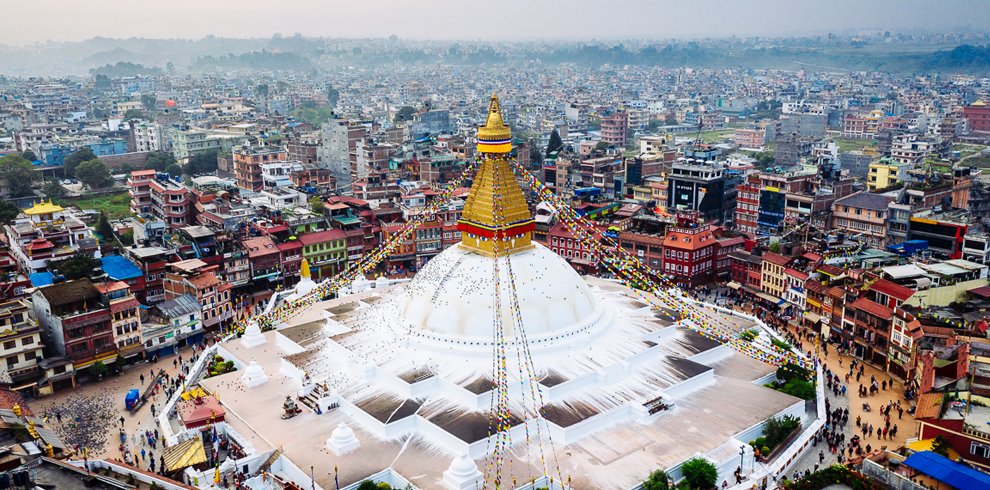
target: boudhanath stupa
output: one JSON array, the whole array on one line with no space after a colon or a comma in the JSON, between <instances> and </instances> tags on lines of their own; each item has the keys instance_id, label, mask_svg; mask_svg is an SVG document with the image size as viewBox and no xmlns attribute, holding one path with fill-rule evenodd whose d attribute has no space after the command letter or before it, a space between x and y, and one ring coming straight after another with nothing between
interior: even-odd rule
<instances>
[{"instance_id":1,"label":"boudhanath stupa","mask_svg":"<svg viewBox=\"0 0 990 490\"><path fill-rule=\"evenodd\" d=\"M485 125L478 130L479 165L458 226L463 242L440 253L409 280L361 279L341 290L337 298L315 302L268 332L250 326L245 338L220 343L217 351L247 369L203 380L199 384L222 401L230 426L249 439L256 450L280 449L282 454L325 489L344 488L367 479L386 481L397 487L467 489L490 487L498 436L492 436L493 406L503 405L507 445L499 456L502 488L560 488L633 489L655 469L675 470L682 461L701 455L719 466L719 481L735 482L732 474L742 462L744 472L757 471L747 442L758 436L769 416L796 415L809 427L818 412L806 409L805 401L763 386L776 369L689 329L675 312L653 307L639 293L615 281L579 275L565 260L531 238L534 226L527 203L510 166L511 134L493 95ZM762 327L756 320L710 305L696 304L696 309L739 331ZM500 401L493 356L504 351L505 399ZM300 413L287 419L282 414L287 397L299 401ZM289 291L283 296L296 299L314 288L306 270L301 291ZM496 322L504 327L501 338L494 333Z\"/></svg>"}]
</instances>

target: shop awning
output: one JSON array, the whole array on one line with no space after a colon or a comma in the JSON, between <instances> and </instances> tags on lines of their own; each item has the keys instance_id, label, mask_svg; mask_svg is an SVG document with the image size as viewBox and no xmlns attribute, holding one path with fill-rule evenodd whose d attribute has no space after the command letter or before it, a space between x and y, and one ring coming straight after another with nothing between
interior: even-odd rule
<instances>
[{"instance_id":1,"label":"shop awning","mask_svg":"<svg viewBox=\"0 0 990 490\"><path fill-rule=\"evenodd\" d=\"M821 317L819 314L809 311L805 311L803 315L806 320L813 324L821 321Z\"/></svg>"},{"instance_id":2,"label":"shop awning","mask_svg":"<svg viewBox=\"0 0 990 490\"><path fill-rule=\"evenodd\" d=\"M206 462L207 458L201 438L197 436L164 449L163 454L166 469L171 472L187 467Z\"/></svg>"},{"instance_id":3,"label":"shop awning","mask_svg":"<svg viewBox=\"0 0 990 490\"><path fill-rule=\"evenodd\" d=\"M732 288L730 289L738 290L738 289L743 286L739 283L734 281L731 281L727 283L727 287Z\"/></svg>"},{"instance_id":4,"label":"shop awning","mask_svg":"<svg viewBox=\"0 0 990 490\"><path fill-rule=\"evenodd\" d=\"M769 294L761 292L757 292L757 296L771 303L778 305L778 306L784 303L785 301L784 299L778 298Z\"/></svg>"}]
</instances>

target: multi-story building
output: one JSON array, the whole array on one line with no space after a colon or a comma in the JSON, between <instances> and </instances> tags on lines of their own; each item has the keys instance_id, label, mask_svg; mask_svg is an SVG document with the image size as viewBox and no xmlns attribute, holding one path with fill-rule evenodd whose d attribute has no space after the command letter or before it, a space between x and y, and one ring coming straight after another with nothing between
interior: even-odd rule
<instances>
[{"instance_id":1,"label":"multi-story building","mask_svg":"<svg viewBox=\"0 0 990 490\"><path fill-rule=\"evenodd\" d=\"M0 366L9 378L14 390L19 390L35 386L42 374L39 364L43 359L43 346L40 329L31 316L28 304L22 299L0 303Z\"/></svg>"},{"instance_id":2,"label":"multi-story building","mask_svg":"<svg viewBox=\"0 0 990 490\"><path fill-rule=\"evenodd\" d=\"M249 191L261 191L264 187L262 164L287 161L288 154L283 148L274 146L240 146L233 149L232 154L234 169L234 173L238 188Z\"/></svg>"},{"instance_id":3,"label":"multi-story building","mask_svg":"<svg viewBox=\"0 0 990 490\"><path fill-rule=\"evenodd\" d=\"M762 255L760 289L765 293L772 296L776 299L782 299L788 283L786 271L792 259L773 252L768 251Z\"/></svg>"},{"instance_id":4,"label":"multi-story building","mask_svg":"<svg viewBox=\"0 0 990 490\"><path fill-rule=\"evenodd\" d=\"M163 137L161 127L158 123L145 121L130 121L129 136L130 150L134 152L154 152L163 149Z\"/></svg>"},{"instance_id":5,"label":"multi-story building","mask_svg":"<svg viewBox=\"0 0 990 490\"><path fill-rule=\"evenodd\" d=\"M171 143L173 155L179 163L188 163L190 157L199 154L211 152L229 152L237 142L244 139L244 135L196 129L187 129L171 128L169 132L169 139Z\"/></svg>"},{"instance_id":6,"label":"multi-story building","mask_svg":"<svg viewBox=\"0 0 990 490\"><path fill-rule=\"evenodd\" d=\"M165 174L161 174L148 182L148 189L150 193L151 211L154 215L162 219L170 227L174 229L185 227L196 223L195 218L196 206L196 197L191 189L173 180Z\"/></svg>"},{"instance_id":7,"label":"multi-story building","mask_svg":"<svg viewBox=\"0 0 990 490\"><path fill-rule=\"evenodd\" d=\"M734 144L741 148L759 150L763 149L765 137L765 130L761 129L744 128L740 128L735 130L733 137Z\"/></svg>"},{"instance_id":8,"label":"multi-story building","mask_svg":"<svg viewBox=\"0 0 990 490\"><path fill-rule=\"evenodd\" d=\"M191 294L196 298L201 307L203 327L208 330L214 330L220 327L222 323L232 318L233 314L231 299L231 285L220 280L216 273L217 266L210 266L204 261L197 259L189 259L169 264L165 276L164 287L166 299L174 299L185 294Z\"/></svg>"},{"instance_id":9,"label":"multi-story building","mask_svg":"<svg viewBox=\"0 0 990 490\"><path fill-rule=\"evenodd\" d=\"M74 365L75 369L81 369L89 366L98 361L105 363L112 363L117 355L117 349L114 339L110 309L102 300L100 292L88 278L49 285L35 289L32 295L32 300L35 317L42 328L45 345L61 356L67 357Z\"/></svg>"},{"instance_id":10,"label":"multi-story building","mask_svg":"<svg viewBox=\"0 0 990 490\"><path fill-rule=\"evenodd\" d=\"M853 326L852 331L847 331L846 339L852 341L851 353L856 357L881 367L886 370L889 347L889 340L893 317L893 310L877 303L863 296L845 306L843 324Z\"/></svg>"},{"instance_id":11,"label":"multi-story building","mask_svg":"<svg viewBox=\"0 0 990 490\"><path fill-rule=\"evenodd\" d=\"M891 158L896 162L912 166L922 162L931 150L932 146L928 141L919 140L917 134L903 134L893 136L891 147Z\"/></svg>"},{"instance_id":12,"label":"multi-story building","mask_svg":"<svg viewBox=\"0 0 990 490\"><path fill-rule=\"evenodd\" d=\"M129 195L131 199L130 208L131 213L135 215L148 215L152 213L152 205L150 185L156 178L156 171L152 169L131 171L130 177L127 181Z\"/></svg>"},{"instance_id":13,"label":"multi-story building","mask_svg":"<svg viewBox=\"0 0 990 490\"><path fill-rule=\"evenodd\" d=\"M833 204L832 209L833 213L832 224L833 228L845 231L848 236L854 237L874 248L883 248L886 242L888 205L894 200L892 196L861 192L836 200Z\"/></svg>"},{"instance_id":14,"label":"multi-story building","mask_svg":"<svg viewBox=\"0 0 990 490\"><path fill-rule=\"evenodd\" d=\"M341 271L346 265L347 257L346 244L346 233L341 229L336 228L327 230L304 234L297 240L302 243L302 257L306 259L310 266L313 279L317 281L331 277Z\"/></svg>"},{"instance_id":15,"label":"multi-story building","mask_svg":"<svg viewBox=\"0 0 990 490\"><path fill-rule=\"evenodd\" d=\"M966 119L971 130L983 132L990 131L990 107L983 100L979 100L970 105L963 107L963 118Z\"/></svg>"},{"instance_id":16,"label":"multi-story building","mask_svg":"<svg viewBox=\"0 0 990 490\"><path fill-rule=\"evenodd\" d=\"M102 302L108 306L110 311L114 342L117 346L118 354L125 359L140 356L144 351L141 338L141 330L140 303L131 292L127 284L120 281L99 284L95 286L101 295Z\"/></svg>"},{"instance_id":17,"label":"multi-story building","mask_svg":"<svg viewBox=\"0 0 990 490\"><path fill-rule=\"evenodd\" d=\"M624 147L626 143L628 124L628 116L626 112L622 111L618 111L608 116L602 118L600 131L601 133L601 140L607 144L619 147Z\"/></svg>"},{"instance_id":18,"label":"multi-story building","mask_svg":"<svg viewBox=\"0 0 990 490\"><path fill-rule=\"evenodd\" d=\"M175 354L180 345L190 345L199 342L204 335L201 306L193 294L184 294L175 298L161 302L149 309L148 321L142 325L141 334L142 345L147 356L162 356Z\"/></svg>"},{"instance_id":19,"label":"multi-story building","mask_svg":"<svg viewBox=\"0 0 990 490\"><path fill-rule=\"evenodd\" d=\"M719 247L710 224L700 224L689 227L674 227L668 228L662 244L663 250L662 271L667 277L671 277L679 286L692 287L709 282L715 269L715 257Z\"/></svg>"},{"instance_id":20,"label":"multi-story building","mask_svg":"<svg viewBox=\"0 0 990 490\"><path fill-rule=\"evenodd\" d=\"M174 251L159 247L150 246L146 247L132 247L123 249L126 256L141 272L144 285L143 290L134 289L135 294L140 302L148 305L156 303L165 299L164 283L167 265L175 255Z\"/></svg>"},{"instance_id":21,"label":"multi-story building","mask_svg":"<svg viewBox=\"0 0 990 490\"><path fill-rule=\"evenodd\" d=\"M708 223L720 224L732 220L732 213L736 206L737 194L734 187L728 184L728 178L721 167L713 165L679 162L673 164L672 169L667 178L668 189L666 206L669 212L695 212Z\"/></svg>"},{"instance_id":22,"label":"multi-story building","mask_svg":"<svg viewBox=\"0 0 990 490\"><path fill-rule=\"evenodd\" d=\"M904 182L907 176L907 171L910 167L909 164L900 162L888 157L884 157L877 161L870 163L866 183L868 191L872 192L881 189L886 189L900 182Z\"/></svg>"},{"instance_id":23,"label":"multi-story building","mask_svg":"<svg viewBox=\"0 0 990 490\"><path fill-rule=\"evenodd\" d=\"M249 263L251 281L255 283L274 282L281 280L282 276L282 271L279 248L275 243L270 236L262 236L243 240L243 247L246 249Z\"/></svg>"},{"instance_id":24,"label":"multi-story building","mask_svg":"<svg viewBox=\"0 0 990 490\"><path fill-rule=\"evenodd\" d=\"M67 258L77 253L84 253L97 259L101 257L99 245L93 234L93 230L75 213L65 209L49 201L38 203L22 211L24 218L18 218L5 228L11 254L24 272L30 274L47 271L50 263Z\"/></svg>"}]
</instances>

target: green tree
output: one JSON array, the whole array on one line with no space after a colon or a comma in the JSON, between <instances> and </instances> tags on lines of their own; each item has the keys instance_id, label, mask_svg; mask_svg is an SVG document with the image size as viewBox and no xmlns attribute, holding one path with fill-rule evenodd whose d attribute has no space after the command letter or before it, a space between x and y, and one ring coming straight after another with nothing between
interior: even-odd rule
<instances>
[{"instance_id":1,"label":"green tree","mask_svg":"<svg viewBox=\"0 0 990 490\"><path fill-rule=\"evenodd\" d=\"M145 109L150 112L154 112L156 108L157 99L156 99L155 95L151 94L141 94L141 102Z\"/></svg>"},{"instance_id":2,"label":"green tree","mask_svg":"<svg viewBox=\"0 0 990 490\"><path fill-rule=\"evenodd\" d=\"M39 159L38 158L35 153L31 150L28 150L21 153L22 158L31 162L32 162Z\"/></svg>"},{"instance_id":3,"label":"green tree","mask_svg":"<svg viewBox=\"0 0 990 490\"><path fill-rule=\"evenodd\" d=\"M331 107L336 107L337 104L339 100L340 91L335 88L331 85L328 84L327 89L328 105Z\"/></svg>"},{"instance_id":4,"label":"green tree","mask_svg":"<svg viewBox=\"0 0 990 490\"><path fill-rule=\"evenodd\" d=\"M30 195L32 191L33 182L37 175L34 171L31 163L18 154L12 154L0 158L0 178L5 179L10 190L10 197L20 197Z\"/></svg>"},{"instance_id":5,"label":"green tree","mask_svg":"<svg viewBox=\"0 0 990 490\"><path fill-rule=\"evenodd\" d=\"M101 89L105 89L110 87L112 82L110 78L106 75L102 74L96 74L94 78L94 84L96 88Z\"/></svg>"},{"instance_id":6,"label":"green tree","mask_svg":"<svg viewBox=\"0 0 990 490\"><path fill-rule=\"evenodd\" d=\"M603 141L599 141L594 148L594 151L604 151L608 149L609 148L609 144Z\"/></svg>"},{"instance_id":7,"label":"green tree","mask_svg":"<svg viewBox=\"0 0 990 490\"><path fill-rule=\"evenodd\" d=\"M0 202L0 224L10 224L17 217L21 210L11 201L4 200Z\"/></svg>"},{"instance_id":8,"label":"green tree","mask_svg":"<svg viewBox=\"0 0 990 490\"><path fill-rule=\"evenodd\" d=\"M163 171L167 173L173 177L182 175L182 167L176 163L174 163L167 166Z\"/></svg>"},{"instance_id":9,"label":"green tree","mask_svg":"<svg viewBox=\"0 0 990 490\"><path fill-rule=\"evenodd\" d=\"M148 156L147 161L146 168L153 169L157 171L164 171L169 166L176 163L176 159L172 154L167 152L158 151L153 153Z\"/></svg>"},{"instance_id":10,"label":"green tree","mask_svg":"<svg viewBox=\"0 0 990 490\"><path fill-rule=\"evenodd\" d=\"M113 236L113 230L105 213L100 212L96 225L96 232L100 235L104 242L108 242L112 240Z\"/></svg>"},{"instance_id":11,"label":"green tree","mask_svg":"<svg viewBox=\"0 0 990 490\"><path fill-rule=\"evenodd\" d=\"M91 276L93 273L101 264L100 260L96 259L89 255L80 252L66 259L59 261L50 263L50 267L56 270L67 278L65 279L73 280Z\"/></svg>"},{"instance_id":12,"label":"green tree","mask_svg":"<svg viewBox=\"0 0 990 490\"><path fill-rule=\"evenodd\" d=\"M411 106L402 106L396 113L393 119L393 123L398 123L412 120L413 117L416 113L416 109Z\"/></svg>"},{"instance_id":13,"label":"green tree","mask_svg":"<svg viewBox=\"0 0 990 490\"><path fill-rule=\"evenodd\" d=\"M318 196L314 196L309 199L309 204L312 211L317 214L324 214L324 202L322 198Z\"/></svg>"},{"instance_id":14,"label":"green tree","mask_svg":"<svg viewBox=\"0 0 990 490\"><path fill-rule=\"evenodd\" d=\"M204 152L195 154L189 158L188 163L185 168L186 173L193 175L200 175L215 172L218 167L217 160L218 150L211 150Z\"/></svg>"},{"instance_id":15,"label":"green tree","mask_svg":"<svg viewBox=\"0 0 990 490\"><path fill-rule=\"evenodd\" d=\"M651 473L647 479L643 482L642 487L643 490L669 490L669 483L667 474L662 470L656 470Z\"/></svg>"},{"instance_id":16,"label":"green tree","mask_svg":"<svg viewBox=\"0 0 990 490\"><path fill-rule=\"evenodd\" d=\"M932 452L940 455L944 457L948 457L948 451L950 447L947 440L943 436L939 435L934 440L932 443Z\"/></svg>"},{"instance_id":17,"label":"green tree","mask_svg":"<svg viewBox=\"0 0 990 490\"><path fill-rule=\"evenodd\" d=\"M552 153L560 151L563 147L563 143L559 133L556 128L551 132L546 150L546 157L550 157Z\"/></svg>"},{"instance_id":18,"label":"green tree","mask_svg":"<svg viewBox=\"0 0 990 490\"><path fill-rule=\"evenodd\" d=\"M134 235L133 231L128 231L120 236L120 242L125 246L130 246L134 244Z\"/></svg>"},{"instance_id":19,"label":"green tree","mask_svg":"<svg viewBox=\"0 0 990 490\"><path fill-rule=\"evenodd\" d=\"M64 175L69 176L74 176L76 167L83 162L97 158L97 157L89 147L83 147L64 158L63 167Z\"/></svg>"},{"instance_id":20,"label":"green tree","mask_svg":"<svg viewBox=\"0 0 990 490\"><path fill-rule=\"evenodd\" d=\"M101 188L110 185L112 181L109 169L103 161L98 159L93 159L81 163L76 169L74 174L77 179L91 188Z\"/></svg>"},{"instance_id":21,"label":"green tree","mask_svg":"<svg viewBox=\"0 0 990 490\"><path fill-rule=\"evenodd\" d=\"M43 187L42 191L47 197L55 199L63 197L65 194L65 190L57 179L52 179L47 181Z\"/></svg>"},{"instance_id":22,"label":"green tree","mask_svg":"<svg viewBox=\"0 0 990 490\"><path fill-rule=\"evenodd\" d=\"M684 477L684 481L690 489L705 490L711 489L715 486L718 475L717 467L709 461L703 458L695 457L683 463L681 467L681 471Z\"/></svg>"},{"instance_id":23,"label":"green tree","mask_svg":"<svg viewBox=\"0 0 990 490\"><path fill-rule=\"evenodd\" d=\"M107 373L108 369L106 365L101 361L97 361L89 366L90 374L97 378L101 378Z\"/></svg>"},{"instance_id":24,"label":"green tree","mask_svg":"<svg viewBox=\"0 0 990 490\"><path fill-rule=\"evenodd\" d=\"M143 111L136 109L129 109L124 113L123 118L124 120L141 119L145 119L146 117Z\"/></svg>"},{"instance_id":25,"label":"green tree","mask_svg":"<svg viewBox=\"0 0 990 490\"><path fill-rule=\"evenodd\" d=\"M769 244L769 250L775 253L780 253L781 249L781 245L780 241L775 241Z\"/></svg>"}]
</instances>

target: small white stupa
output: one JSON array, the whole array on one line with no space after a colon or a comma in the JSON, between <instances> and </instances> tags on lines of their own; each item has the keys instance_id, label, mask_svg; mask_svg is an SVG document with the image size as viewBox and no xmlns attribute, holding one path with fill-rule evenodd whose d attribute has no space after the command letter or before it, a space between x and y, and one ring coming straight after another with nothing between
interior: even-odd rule
<instances>
[{"instance_id":1,"label":"small white stupa","mask_svg":"<svg viewBox=\"0 0 990 490\"><path fill-rule=\"evenodd\" d=\"M360 446L360 442L356 437L353 430L342 421L333 431L330 438L327 438L326 447L337 456L341 456L354 450Z\"/></svg>"},{"instance_id":2,"label":"small white stupa","mask_svg":"<svg viewBox=\"0 0 990 490\"><path fill-rule=\"evenodd\" d=\"M267 375L264 370L253 358L246 368L241 378L242 382L249 388L260 386L268 381Z\"/></svg>"},{"instance_id":3,"label":"small white stupa","mask_svg":"<svg viewBox=\"0 0 990 490\"><path fill-rule=\"evenodd\" d=\"M350 289L355 293L359 293L368 290L371 286L371 282L362 274L358 274L354 281L351 282Z\"/></svg>"},{"instance_id":4,"label":"small white stupa","mask_svg":"<svg viewBox=\"0 0 990 490\"><path fill-rule=\"evenodd\" d=\"M480 471L475 463L466 453L462 453L461 455L453 459L448 469L443 472L443 482L446 487L452 490L473 490L484 486L484 476Z\"/></svg>"},{"instance_id":5,"label":"small white stupa","mask_svg":"<svg viewBox=\"0 0 990 490\"><path fill-rule=\"evenodd\" d=\"M316 282L312 280L310 267L308 261L303 257L300 267L300 282L296 285L293 293L288 299L295 299L300 298L310 293L316 288L317 284Z\"/></svg>"},{"instance_id":6,"label":"small white stupa","mask_svg":"<svg viewBox=\"0 0 990 490\"><path fill-rule=\"evenodd\" d=\"M260 328L256 322L250 321L246 327L243 335L240 340L243 346L247 348L252 348L263 344L267 341L262 333Z\"/></svg>"}]
</instances>

